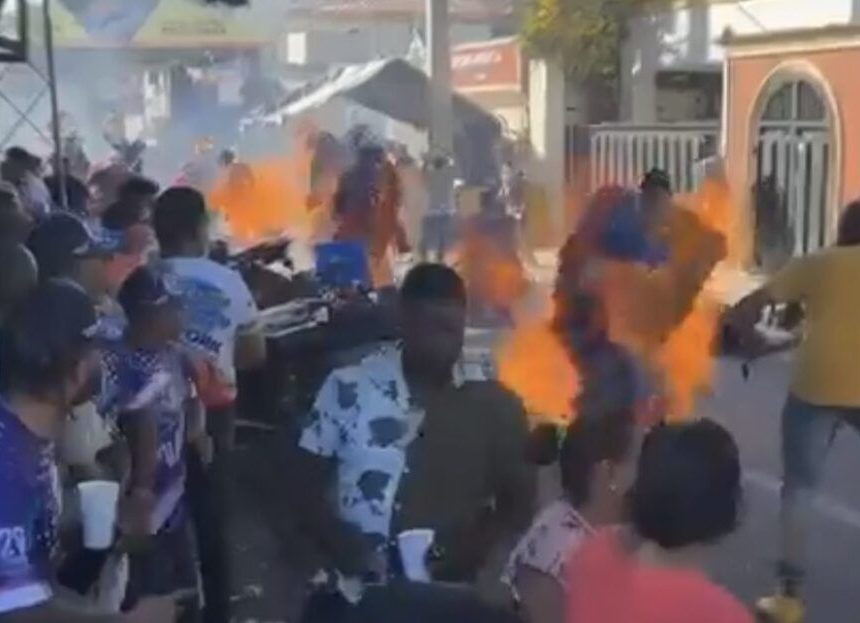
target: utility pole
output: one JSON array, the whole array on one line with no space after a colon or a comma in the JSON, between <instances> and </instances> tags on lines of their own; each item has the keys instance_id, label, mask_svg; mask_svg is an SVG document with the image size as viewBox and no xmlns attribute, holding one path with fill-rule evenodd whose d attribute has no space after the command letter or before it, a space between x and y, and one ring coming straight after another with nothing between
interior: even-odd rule
<instances>
[{"instance_id":1,"label":"utility pole","mask_svg":"<svg viewBox=\"0 0 860 623\"><path fill-rule=\"evenodd\" d=\"M430 218L438 229L436 239L430 245L443 254L447 248L455 209L453 193L453 106L451 80L451 60L449 0L426 0L427 48L427 70L430 80L428 138L429 156L427 176L430 212ZM425 222L425 237L429 234L427 230L430 223Z\"/></svg>"},{"instance_id":2,"label":"utility pole","mask_svg":"<svg viewBox=\"0 0 860 623\"><path fill-rule=\"evenodd\" d=\"M50 9L50 0L43 0L43 19L46 54L47 72L50 100L52 138L54 145L53 163L54 173L59 185L59 199L60 207L64 210L68 209L67 184L65 165L63 156L62 137L62 130L60 126L60 121L57 80L55 62L55 52L53 38L53 28Z\"/></svg>"}]
</instances>

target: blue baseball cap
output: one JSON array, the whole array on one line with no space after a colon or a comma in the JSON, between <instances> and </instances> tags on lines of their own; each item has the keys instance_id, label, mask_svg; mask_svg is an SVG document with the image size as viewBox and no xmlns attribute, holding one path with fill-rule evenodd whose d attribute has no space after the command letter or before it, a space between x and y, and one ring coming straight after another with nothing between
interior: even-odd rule
<instances>
[{"instance_id":1,"label":"blue baseball cap","mask_svg":"<svg viewBox=\"0 0 860 623\"><path fill-rule=\"evenodd\" d=\"M117 299L127 316L132 317L139 315L143 311L150 310L170 304L175 304L178 300L180 292L174 276L159 266L141 266L133 271L120 287Z\"/></svg>"},{"instance_id":2,"label":"blue baseball cap","mask_svg":"<svg viewBox=\"0 0 860 623\"><path fill-rule=\"evenodd\" d=\"M120 248L121 240L107 235L101 228L91 228L82 220L69 212L59 212L50 215L33 230L28 238L27 245L35 257L44 276L48 278L63 274L67 269L69 263L75 260L99 257L109 257L118 252Z\"/></svg>"}]
</instances>

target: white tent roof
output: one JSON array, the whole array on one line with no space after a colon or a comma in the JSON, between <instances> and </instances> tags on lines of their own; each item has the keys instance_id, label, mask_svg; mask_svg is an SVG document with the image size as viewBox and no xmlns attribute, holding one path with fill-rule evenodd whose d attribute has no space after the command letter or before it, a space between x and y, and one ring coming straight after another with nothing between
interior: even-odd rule
<instances>
[{"instance_id":1,"label":"white tent roof","mask_svg":"<svg viewBox=\"0 0 860 623\"><path fill-rule=\"evenodd\" d=\"M284 118L298 115L323 105L335 97L343 97L397 120L421 128L427 128L429 115L429 80L425 73L403 59L387 59L345 67L323 81L307 85L298 96L277 111L267 116L266 121L279 121ZM460 132L477 130L498 131L500 124L492 115L460 95L453 94L456 131Z\"/></svg>"}]
</instances>

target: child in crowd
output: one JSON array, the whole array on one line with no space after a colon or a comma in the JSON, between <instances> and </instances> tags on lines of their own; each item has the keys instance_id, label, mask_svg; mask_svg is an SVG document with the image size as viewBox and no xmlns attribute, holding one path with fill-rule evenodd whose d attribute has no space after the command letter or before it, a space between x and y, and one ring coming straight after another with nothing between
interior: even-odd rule
<instances>
[{"instance_id":1,"label":"child in crowd","mask_svg":"<svg viewBox=\"0 0 860 623\"><path fill-rule=\"evenodd\" d=\"M169 285L169 277L153 267L140 267L133 272L120 289L118 299L128 319L128 326L122 339L110 347L105 355L107 378L103 412L115 419L128 440L132 457L132 470L121 512L120 527L130 550L130 577L126 600L129 606L145 596L172 595L185 600L183 621L197 621L197 573L193 544L185 511L185 447L187 442L204 443L203 415L194 394L190 368L176 346L182 326L180 310Z\"/></svg>"},{"instance_id":2,"label":"child in crowd","mask_svg":"<svg viewBox=\"0 0 860 623\"><path fill-rule=\"evenodd\" d=\"M529 623L563 623L568 579L565 569L570 558L599 527L622 522L625 493L632 479L638 447L633 408L622 408L606 412L596 411L580 414L569 427L561 448L559 460L563 493L561 497L544 507L512 553L502 579L510 588L517 607Z\"/></svg>"}]
</instances>

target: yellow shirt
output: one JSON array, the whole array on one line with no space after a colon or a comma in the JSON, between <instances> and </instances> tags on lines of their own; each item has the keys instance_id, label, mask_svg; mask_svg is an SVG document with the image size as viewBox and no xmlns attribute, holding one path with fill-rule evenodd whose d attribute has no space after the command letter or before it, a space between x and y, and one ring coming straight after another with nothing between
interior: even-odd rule
<instances>
[{"instance_id":1,"label":"yellow shirt","mask_svg":"<svg viewBox=\"0 0 860 623\"><path fill-rule=\"evenodd\" d=\"M792 392L800 399L819 406L860 407L860 246L831 248L809 256L793 260L768 284L768 292L777 302L799 302L804 304L806 313L806 334L797 359L792 384Z\"/></svg>"}]
</instances>

